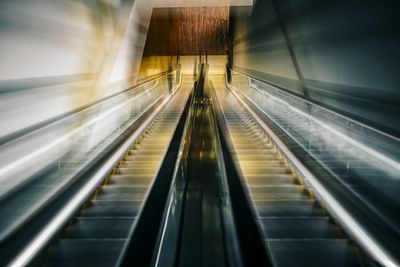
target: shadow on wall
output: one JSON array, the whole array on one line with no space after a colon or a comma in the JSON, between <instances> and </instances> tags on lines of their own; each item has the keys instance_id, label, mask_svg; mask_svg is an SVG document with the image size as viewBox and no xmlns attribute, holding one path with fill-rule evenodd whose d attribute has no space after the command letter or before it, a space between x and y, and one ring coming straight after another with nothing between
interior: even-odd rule
<instances>
[{"instance_id":1,"label":"shadow on wall","mask_svg":"<svg viewBox=\"0 0 400 267\"><path fill-rule=\"evenodd\" d=\"M397 13L400 5L397 1L369 1L347 0L327 1L309 0L289 1L265 0L256 2L254 8L235 7L230 10L230 23L233 51L233 67L237 70L268 82L296 94L396 136L400 138L400 76L397 72L400 68L400 34L399 30L400 18Z\"/></svg>"}]
</instances>

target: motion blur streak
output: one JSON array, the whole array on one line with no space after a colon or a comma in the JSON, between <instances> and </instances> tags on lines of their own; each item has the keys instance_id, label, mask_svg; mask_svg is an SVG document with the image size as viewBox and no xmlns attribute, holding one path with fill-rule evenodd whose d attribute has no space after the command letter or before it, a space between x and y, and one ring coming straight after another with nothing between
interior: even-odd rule
<instances>
[{"instance_id":1,"label":"motion blur streak","mask_svg":"<svg viewBox=\"0 0 400 267\"><path fill-rule=\"evenodd\" d=\"M83 129L90 126L103 119L107 116L117 111L122 108L128 104L132 104L133 101L137 100L141 95L139 95L120 104L106 111L98 116L75 129L59 138L49 144L34 152L20 159L15 161L11 164L4 167L0 170L0 177L11 170L44 153L70 138L74 135L78 133ZM148 92L143 92L143 94ZM0 182L2 182L1 180L0 178Z\"/></svg>"},{"instance_id":2,"label":"motion blur streak","mask_svg":"<svg viewBox=\"0 0 400 267\"><path fill-rule=\"evenodd\" d=\"M95 100L133 85L142 77L137 77L151 10L136 3L133 9L133 1L124 1L119 4L115 2L108 3L101 1L34 1L1 1L0 6L1 31L0 40L1 45L0 80L1 106L0 115L1 137L91 102ZM155 68L153 74L164 71ZM136 51L130 48L136 46ZM139 12L139 8L146 12Z\"/></svg>"}]
</instances>

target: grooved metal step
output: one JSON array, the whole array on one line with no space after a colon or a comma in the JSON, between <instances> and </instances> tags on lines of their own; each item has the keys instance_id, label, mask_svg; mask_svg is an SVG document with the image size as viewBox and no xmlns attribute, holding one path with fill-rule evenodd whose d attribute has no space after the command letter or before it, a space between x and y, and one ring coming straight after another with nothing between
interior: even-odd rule
<instances>
[{"instance_id":1,"label":"grooved metal step","mask_svg":"<svg viewBox=\"0 0 400 267\"><path fill-rule=\"evenodd\" d=\"M136 216L140 209L143 200L112 200L100 201L92 200L87 203L85 208L80 211L80 217L114 217L112 216L121 217L131 217Z\"/></svg>"},{"instance_id":2,"label":"grooved metal step","mask_svg":"<svg viewBox=\"0 0 400 267\"><path fill-rule=\"evenodd\" d=\"M68 226L64 234L70 239L112 239L114 238L123 239L127 237L128 233L134 222L134 217L79 217L76 222Z\"/></svg>"},{"instance_id":3,"label":"grooved metal step","mask_svg":"<svg viewBox=\"0 0 400 267\"><path fill-rule=\"evenodd\" d=\"M119 254L124 244L124 240L109 240L87 239L69 239L65 240L58 240L50 249L46 262L46 266L62 267L79 266L86 266L90 267L101 266L114 266L116 261L118 260Z\"/></svg>"},{"instance_id":4,"label":"grooved metal step","mask_svg":"<svg viewBox=\"0 0 400 267\"><path fill-rule=\"evenodd\" d=\"M266 232L266 237L269 239L318 239L337 238L340 231L330 220L328 217L302 217L264 217L260 218L262 224L264 229L268 229Z\"/></svg>"},{"instance_id":5,"label":"grooved metal step","mask_svg":"<svg viewBox=\"0 0 400 267\"><path fill-rule=\"evenodd\" d=\"M277 266L299 266L316 267L327 266L338 267L336 266L346 267L363 266L354 248L350 245L348 240L342 239L316 239L312 240L268 240L267 243L274 261Z\"/></svg>"},{"instance_id":6,"label":"grooved metal step","mask_svg":"<svg viewBox=\"0 0 400 267\"><path fill-rule=\"evenodd\" d=\"M99 200L143 200L145 195L148 190L148 186L133 185L135 186L120 186L106 185L108 186L103 186L98 188L98 190L96 199Z\"/></svg>"}]
</instances>

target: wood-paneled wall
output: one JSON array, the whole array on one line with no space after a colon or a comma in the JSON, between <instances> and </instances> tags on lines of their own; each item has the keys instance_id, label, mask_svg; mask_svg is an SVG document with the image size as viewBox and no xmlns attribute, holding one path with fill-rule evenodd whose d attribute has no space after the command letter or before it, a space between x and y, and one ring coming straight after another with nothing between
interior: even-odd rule
<instances>
[{"instance_id":1,"label":"wood-paneled wall","mask_svg":"<svg viewBox=\"0 0 400 267\"><path fill-rule=\"evenodd\" d=\"M195 55L199 54L222 55L227 53L228 27L229 7L184 7L180 8L154 8L147 38L145 50L145 56L160 55Z\"/></svg>"}]
</instances>

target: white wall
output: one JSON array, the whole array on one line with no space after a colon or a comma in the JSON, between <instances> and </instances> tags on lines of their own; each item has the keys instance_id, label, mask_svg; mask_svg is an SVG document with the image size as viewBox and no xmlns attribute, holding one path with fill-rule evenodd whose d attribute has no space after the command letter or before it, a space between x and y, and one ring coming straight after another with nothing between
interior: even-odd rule
<instances>
[{"instance_id":1,"label":"white wall","mask_svg":"<svg viewBox=\"0 0 400 267\"><path fill-rule=\"evenodd\" d=\"M40 0L36 1L26 0L12 1L6 0L0 2L0 138L11 133L89 103L104 96L126 88L136 82L151 16L152 8L148 0L124 1L96 1Z\"/></svg>"}]
</instances>

